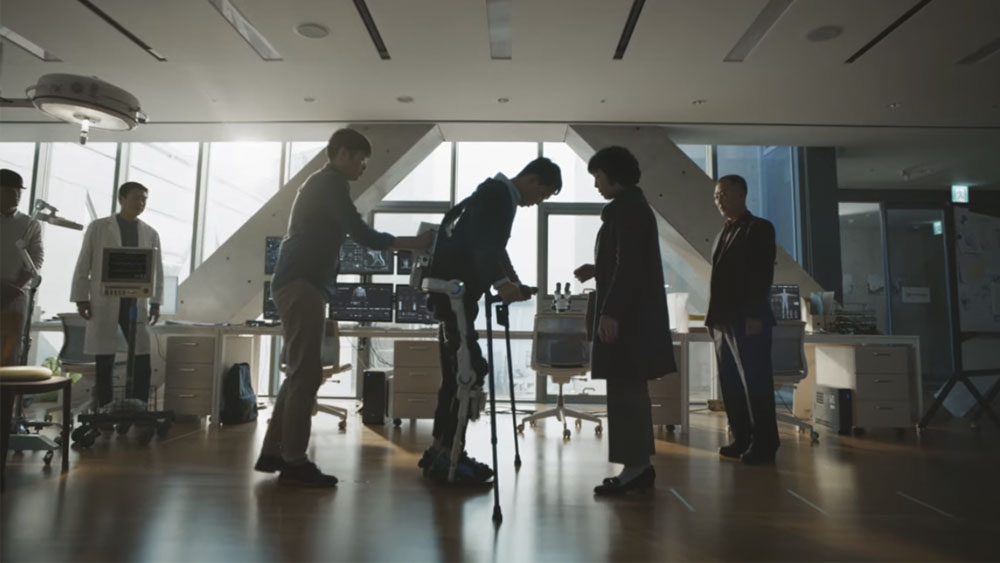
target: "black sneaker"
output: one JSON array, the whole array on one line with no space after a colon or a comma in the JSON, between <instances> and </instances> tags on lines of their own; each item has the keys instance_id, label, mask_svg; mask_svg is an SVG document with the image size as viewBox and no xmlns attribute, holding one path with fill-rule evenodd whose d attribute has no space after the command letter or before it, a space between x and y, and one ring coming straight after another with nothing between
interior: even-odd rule
<instances>
[{"instance_id":1,"label":"black sneaker","mask_svg":"<svg viewBox=\"0 0 1000 563\"><path fill-rule=\"evenodd\" d=\"M720 456L733 459L739 459L741 455L749 449L749 446L734 442L720 448L719 451Z\"/></svg>"},{"instance_id":2,"label":"black sneaker","mask_svg":"<svg viewBox=\"0 0 1000 563\"><path fill-rule=\"evenodd\" d=\"M281 482L309 487L326 488L335 487L338 481L336 477L322 473L313 462L308 461L302 464L293 466L286 464L281 470L279 479Z\"/></svg>"},{"instance_id":3,"label":"black sneaker","mask_svg":"<svg viewBox=\"0 0 1000 563\"><path fill-rule=\"evenodd\" d=\"M285 463L283 459L280 455L275 455L261 454L256 462L253 469L260 472L271 473L285 469Z\"/></svg>"},{"instance_id":4,"label":"black sneaker","mask_svg":"<svg viewBox=\"0 0 1000 563\"><path fill-rule=\"evenodd\" d=\"M462 485L488 485L493 477L492 469L470 457L464 451L456 467L454 481L449 481L448 477L450 470L450 452L443 449L437 449L429 448L417 465L423 469L424 477L436 483Z\"/></svg>"}]
</instances>

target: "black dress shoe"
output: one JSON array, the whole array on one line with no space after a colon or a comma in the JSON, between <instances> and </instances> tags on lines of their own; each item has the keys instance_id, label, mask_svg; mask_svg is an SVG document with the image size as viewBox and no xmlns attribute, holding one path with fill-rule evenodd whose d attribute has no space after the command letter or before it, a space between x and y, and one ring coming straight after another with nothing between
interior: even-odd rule
<instances>
[{"instance_id":1,"label":"black dress shoe","mask_svg":"<svg viewBox=\"0 0 1000 563\"><path fill-rule=\"evenodd\" d=\"M605 479L603 484L594 488L594 494L602 496L609 496L626 494L631 491L644 491L653 488L655 480L655 470L653 466L649 466L640 474L634 478L623 482L617 477Z\"/></svg>"},{"instance_id":2,"label":"black dress shoe","mask_svg":"<svg viewBox=\"0 0 1000 563\"><path fill-rule=\"evenodd\" d=\"M277 471L281 471L285 467L285 463L283 459L280 455L273 455L261 454L255 463L254 470L267 473L273 473Z\"/></svg>"},{"instance_id":3,"label":"black dress shoe","mask_svg":"<svg viewBox=\"0 0 1000 563\"><path fill-rule=\"evenodd\" d=\"M748 450L749 446L734 442L719 448L719 454L724 457L735 459L740 459L741 455Z\"/></svg>"},{"instance_id":4,"label":"black dress shoe","mask_svg":"<svg viewBox=\"0 0 1000 563\"><path fill-rule=\"evenodd\" d=\"M776 450L770 449L767 450L750 448L739 458L744 465L772 465L775 463L776 455Z\"/></svg>"}]
</instances>

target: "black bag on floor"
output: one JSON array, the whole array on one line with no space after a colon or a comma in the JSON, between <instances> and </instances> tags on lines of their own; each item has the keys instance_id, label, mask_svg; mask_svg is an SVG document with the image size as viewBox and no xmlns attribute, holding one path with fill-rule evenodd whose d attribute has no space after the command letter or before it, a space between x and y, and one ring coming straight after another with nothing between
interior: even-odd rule
<instances>
[{"instance_id":1,"label":"black bag on floor","mask_svg":"<svg viewBox=\"0 0 1000 563\"><path fill-rule=\"evenodd\" d=\"M226 425L239 424L255 421L258 415L258 408L255 394L252 387L250 366L246 363L238 363L232 365L225 374L223 384L221 419L221 423Z\"/></svg>"}]
</instances>

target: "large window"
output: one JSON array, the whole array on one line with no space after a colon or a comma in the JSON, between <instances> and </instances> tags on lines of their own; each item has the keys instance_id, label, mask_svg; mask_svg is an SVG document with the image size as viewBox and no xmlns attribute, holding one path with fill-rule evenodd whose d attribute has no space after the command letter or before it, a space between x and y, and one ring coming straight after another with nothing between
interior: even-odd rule
<instances>
[{"instance_id":1,"label":"large window","mask_svg":"<svg viewBox=\"0 0 1000 563\"><path fill-rule=\"evenodd\" d=\"M95 219L110 216L116 191L114 184L117 146L113 143L89 143L84 146L74 143L54 143L51 147L49 167L49 181L44 190L39 190L39 196L57 208L60 215L85 226ZM43 224L42 228L45 259L41 269L42 281L36 302L37 313L46 318L62 312L75 311L75 306L69 301L73 273L81 248L84 232Z\"/></svg>"},{"instance_id":2,"label":"large window","mask_svg":"<svg viewBox=\"0 0 1000 563\"><path fill-rule=\"evenodd\" d=\"M205 260L270 199L279 190L282 144L278 142L216 142L209 145L207 200L205 219L205 236L203 246L203 256Z\"/></svg>"},{"instance_id":3,"label":"large window","mask_svg":"<svg viewBox=\"0 0 1000 563\"><path fill-rule=\"evenodd\" d=\"M604 199L594 186L594 179L587 169L587 163L582 159L565 143L543 143L543 155L547 157L560 166L563 184L562 191L548 201L562 203L589 202L604 203Z\"/></svg>"},{"instance_id":4,"label":"large window","mask_svg":"<svg viewBox=\"0 0 1000 563\"><path fill-rule=\"evenodd\" d=\"M127 180L143 183L149 190L147 206L142 218L158 231L165 276L176 276L181 282L189 275L191 267L192 237L194 222L193 212L195 199L199 144L195 143L130 143L128 147L129 152Z\"/></svg>"},{"instance_id":5,"label":"large window","mask_svg":"<svg viewBox=\"0 0 1000 563\"><path fill-rule=\"evenodd\" d=\"M554 291L556 282L563 284L569 283L573 294L581 293L583 289L592 289L596 287L593 279L581 285L572 274L581 264L593 264L595 260L594 252L597 233L601 225L600 215L548 215L547 268L548 292Z\"/></svg>"},{"instance_id":6,"label":"large window","mask_svg":"<svg viewBox=\"0 0 1000 563\"><path fill-rule=\"evenodd\" d=\"M448 202L451 198L452 159L452 143L442 143L434 151L387 194L383 201L437 201Z\"/></svg>"},{"instance_id":7,"label":"large window","mask_svg":"<svg viewBox=\"0 0 1000 563\"><path fill-rule=\"evenodd\" d=\"M35 143L26 143L6 142L0 144L0 168L10 169L21 175L25 189L22 193L18 208L23 213L29 213L30 201L30 189L32 185L35 148Z\"/></svg>"},{"instance_id":8,"label":"large window","mask_svg":"<svg viewBox=\"0 0 1000 563\"><path fill-rule=\"evenodd\" d=\"M708 156L711 150L711 145L699 145L679 144L678 146L686 156L690 159L710 177L713 174L709 168L709 160Z\"/></svg>"},{"instance_id":9,"label":"large window","mask_svg":"<svg viewBox=\"0 0 1000 563\"><path fill-rule=\"evenodd\" d=\"M798 224L798 192L795 174L795 152L792 147L780 146L719 146L717 150L718 170L719 177L735 173L746 179L748 185L747 206L751 213L769 220L775 225L777 243L796 260L800 260Z\"/></svg>"},{"instance_id":10,"label":"large window","mask_svg":"<svg viewBox=\"0 0 1000 563\"><path fill-rule=\"evenodd\" d=\"M286 181L289 180L296 174L307 164L320 153L325 151L327 144L326 142L291 142L287 158ZM325 153L322 158L325 165L326 160Z\"/></svg>"}]
</instances>

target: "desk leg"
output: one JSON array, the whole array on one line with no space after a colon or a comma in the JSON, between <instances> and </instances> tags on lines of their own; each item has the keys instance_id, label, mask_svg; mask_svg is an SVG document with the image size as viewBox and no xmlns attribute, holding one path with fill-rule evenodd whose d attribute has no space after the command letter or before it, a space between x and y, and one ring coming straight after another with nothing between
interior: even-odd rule
<instances>
[{"instance_id":1,"label":"desk leg","mask_svg":"<svg viewBox=\"0 0 1000 563\"><path fill-rule=\"evenodd\" d=\"M5 479L6 461L8 453L10 432L12 420L14 403L16 394L10 391L5 393L0 390L0 416L3 426L0 430L0 448L2 448L2 465L0 465L0 490L5 490Z\"/></svg>"},{"instance_id":2,"label":"desk leg","mask_svg":"<svg viewBox=\"0 0 1000 563\"><path fill-rule=\"evenodd\" d=\"M217 329L216 334L215 359L214 357L215 368L212 377L211 410L211 425L218 427L221 426L220 414L221 392L221 385L225 368L224 362L225 358L225 334L221 329Z\"/></svg>"},{"instance_id":3,"label":"desk leg","mask_svg":"<svg viewBox=\"0 0 1000 563\"><path fill-rule=\"evenodd\" d=\"M72 379L68 379L63 388L63 413L61 453L62 453L62 473L67 473L69 468L69 458L68 460L70 439L72 427L72 414L71 410L72 402Z\"/></svg>"}]
</instances>

